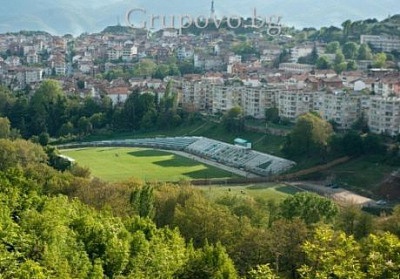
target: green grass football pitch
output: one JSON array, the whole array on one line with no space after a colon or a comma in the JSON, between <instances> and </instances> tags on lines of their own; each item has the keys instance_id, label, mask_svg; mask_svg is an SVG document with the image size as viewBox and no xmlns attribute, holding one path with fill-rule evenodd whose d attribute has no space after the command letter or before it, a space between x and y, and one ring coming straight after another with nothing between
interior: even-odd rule
<instances>
[{"instance_id":1,"label":"green grass football pitch","mask_svg":"<svg viewBox=\"0 0 400 279\"><path fill-rule=\"evenodd\" d=\"M92 175L101 179L111 182L122 181L131 178L137 178L149 181L177 181L181 179L202 179L221 178L238 177L226 171L187 158L163 151L150 149L136 148L80 148L82 149L62 150L61 153L74 159L79 165L88 167L91 171Z\"/></svg>"}]
</instances>

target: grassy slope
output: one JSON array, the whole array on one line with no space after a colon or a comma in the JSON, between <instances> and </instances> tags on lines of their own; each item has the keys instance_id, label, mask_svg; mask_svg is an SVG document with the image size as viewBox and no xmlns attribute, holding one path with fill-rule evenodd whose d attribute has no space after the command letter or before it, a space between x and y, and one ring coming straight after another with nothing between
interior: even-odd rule
<instances>
[{"instance_id":1,"label":"grassy slope","mask_svg":"<svg viewBox=\"0 0 400 279\"><path fill-rule=\"evenodd\" d=\"M262 133L251 132L231 133L227 132L220 124L209 121L205 122L200 121L191 125L183 125L175 129L147 132L124 133L118 134L114 134L107 136L89 136L86 140L122 139L129 138L140 138L162 136L202 136L215 139L229 143L233 143L233 140L238 137L246 139L253 143L253 149L263 152L273 154L277 156L282 156L280 149L284 139L284 137L271 135L265 135Z\"/></svg>"},{"instance_id":2,"label":"grassy slope","mask_svg":"<svg viewBox=\"0 0 400 279\"><path fill-rule=\"evenodd\" d=\"M357 188L364 191L371 192L376 191L381 181L392 172L398 169L398 167L392 166L387 165L382 163L380 157L372 156L364 156L359 158L354 159L344 164L337 166L326 172L326 174L331 176L335 179L345 184L350 188Z\"/></svg>"},{"instance_id":3,"label":"grassy slope","mask_svg":"<svg viewBox=\"0 0 400 279\"><path fill-rule=\"evenodd\" d=\"M280 201L284 199L288 196L300 191L299 189L281 184L278 185L274 184L264 184L262 185L257 185L235 186L203 186L198 188L203 190L207 197L213 199L217 199L227 194L232 195L241 195L239 196L247 195L251 196L255 198L261 198L265 200L273 200Z\"/></svg>"},{"instance_id":4,"label":"grassy slope","mask_svg":"<svg viewBox=\"0 0 400 279\"><path fill-rule=\"evenodd\" d=\"M225 171L193 161L193 160L162 151L148 149L132 148L93 148L89 149L63 150L62 153L75 159L81 166L88 166L91 170L93 175L102 179L113 182L128 179L132 177L140 178L145 180L172 181L177 181L180 179L195 179L232 177L233 175Z\"/></svg>"}]
</instances>

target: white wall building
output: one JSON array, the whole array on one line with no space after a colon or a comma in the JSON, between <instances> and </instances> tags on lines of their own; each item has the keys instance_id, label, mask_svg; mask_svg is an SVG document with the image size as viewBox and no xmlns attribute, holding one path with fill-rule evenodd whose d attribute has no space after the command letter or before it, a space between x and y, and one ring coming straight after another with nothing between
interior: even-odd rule
<instances>
[{"instance_id":1,"label":"white wall building","mask_svg":"<svg viewBox=\"0 0 400 279\"><path fill-rule=\"evenodd\" d=\"M362 116L362 108L361 106L362 94L355 93L351 94L341 91L332 93L322 92L315 95L314 102L314 110L320 114L322 118L328 121L333 121L337 124L337 128L342 129L350 129L353 124Z\"/></svg>"},{"instance_id":2,"label":"white wall building","mask_svg":"<svg viewBox=\"0 0 400 279\"><path fill-rule=\"evenodd\" d=\"M375 96L370 99L370 107L369 111L368 124L371 132L378 134L384 134L392 136L397 136L400 132L400 97L385 97Z\"/></svg>"},{"instance_id":3,"label":"white wall building","mask_svg":"<svg viewBox=\"0 0 400 279\"><path fill-rule=\"evenodd\" d=\"M315 93L311 92L297 91L282 91L284 90L278 92L277 99L277 106L279 110L279 116L283 117L292 121L295 121L299 115L311 111L313 108L313 97Z\"/></svg>"},{"instance_id":4,"label":"white wall building","mask_svg":"<svg viewBox=\"0 0 400 279\"><path fill-rule=\"evenodd\" d=\"M399 51L400 49L400 38L392 36L388 36L382 35L383 36L375 35L361 35L360 39L360 43L363 44L363 43L371 45L374 49L385 52L390 52L395 50Z\"/></svg>"}]
</instances>

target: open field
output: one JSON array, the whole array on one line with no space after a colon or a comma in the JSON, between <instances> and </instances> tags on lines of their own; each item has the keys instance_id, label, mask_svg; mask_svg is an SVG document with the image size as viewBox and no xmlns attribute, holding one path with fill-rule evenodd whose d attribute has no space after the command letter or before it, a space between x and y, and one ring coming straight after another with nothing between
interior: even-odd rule
<instances>
[{"instance_id":1,"label":"open field","mask_svg":"<svg viewBox=\"0 0 400 279\"><path fill-rule=\"evenodd\" d=\"M93 175L107 181L113 182L125 180L133 177L145 180L170 181L177 181L181 179L199 179L222 178L235 177L235 175L223 170L197 162L193 160L163 151L139 148L81 148L83 149L62 150L61 153L76 160L79 165L89 167Z\"/></svg>"},{"instance_id":2,"label":"open field","mask_svg":"<svg viewBox=\"0 0 400 279\"><path fill-rule=\"evenodd\" d=\"M227 194L236 195L247 195L256 198L260 198L266 200L271 200L280 201L284 199L288 196L296 193L302 191L301 189L295 187L282 184L277 184L268 183L264 184L249 185L237 186L219 186L215 185L207 186L199 186L198 188L202 189L207 196L212 199L217 199Z\"/></svg>"}]
</instances>

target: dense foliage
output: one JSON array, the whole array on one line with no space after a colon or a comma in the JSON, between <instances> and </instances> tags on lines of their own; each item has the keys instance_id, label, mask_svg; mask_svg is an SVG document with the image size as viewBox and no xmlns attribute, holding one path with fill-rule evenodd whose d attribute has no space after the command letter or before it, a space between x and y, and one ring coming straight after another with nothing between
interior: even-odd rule
<instances>
[{"instance_id":1,"label":"dense foliage","mask_svg":"<svg viewBox=\"0 0 400 279\"><path fill-rule=\"evenodd\" d=\"M0 122L0 133L9 125L14 129L12 134L19 133L25 137L38 136L44 132L52 137L67 137L86 136L90 134L105 134L117 131L150 130L158 128L166 129L178 126L185 120L189 121L189 115L177 107L176 93L172 89L172 84L168 85L161 98L156 91L143 92L133 91L125 103L113 105L111 99L104 95L99 98L88 97L82 100L79 95L64 95L58 82L53 80L45 80L30 98L22 92L15 94L4 88L0 88L0 116L7 117L9 124L4 121Z\"/></svg>"}]
</instances>

